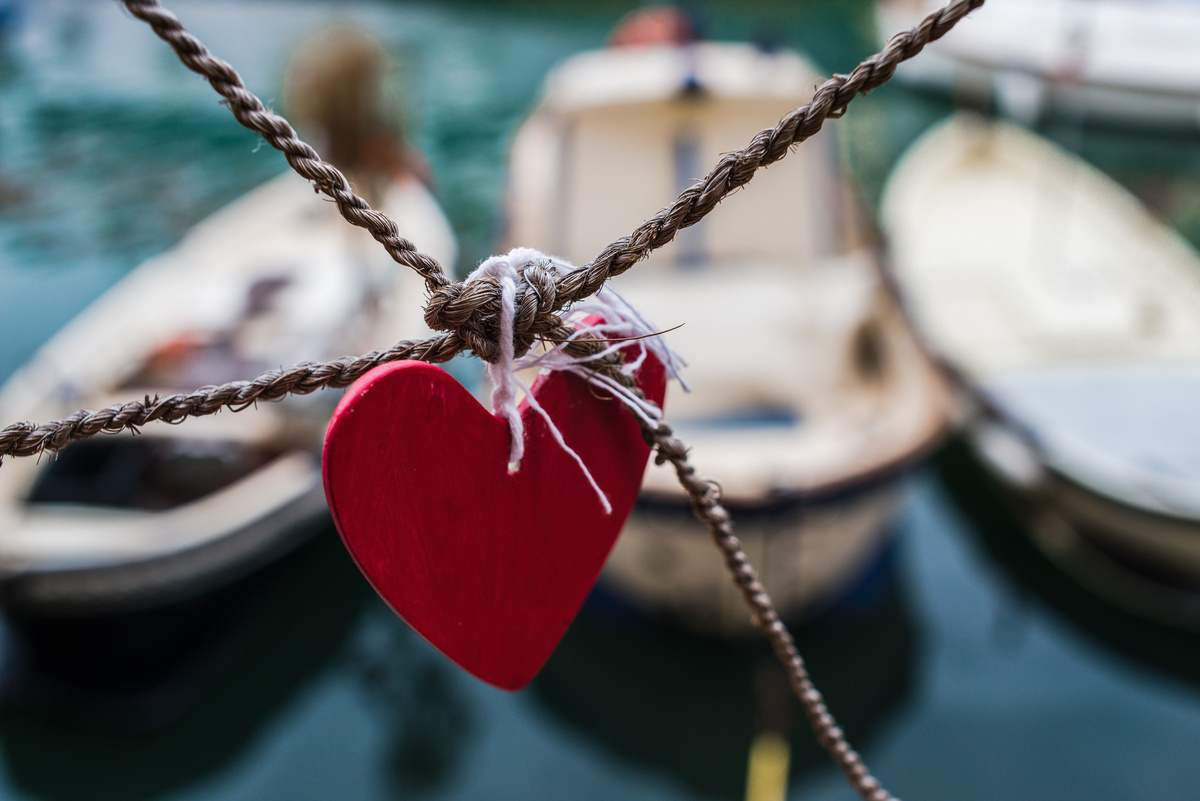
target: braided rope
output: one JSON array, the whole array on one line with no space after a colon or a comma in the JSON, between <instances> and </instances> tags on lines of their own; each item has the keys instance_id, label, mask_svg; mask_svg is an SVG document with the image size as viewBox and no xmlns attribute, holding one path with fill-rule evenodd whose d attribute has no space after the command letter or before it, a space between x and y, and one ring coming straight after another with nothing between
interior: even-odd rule
<instances>
[{"instance_id":1,"label":"braided rope","mask_svg":"<svg viewBox=\"0 0 1200 801\"><path fill-rule=\"evenodd\" d=\"M785 157L790 147L814 135L828 118L840 116L854 97L878 87L891 78L898 64L918 54L928 43L941 37L985 0L953 0L908 31L893 35L883 50L860 63L849 75L835 75L818 89L811 102L786 115L775 128L758 133L747 148L725 155L711 172L629 235L609 244L593 262L565 276L525 282L518 288L518 317L513 330L519 353L556 325L552 317L568 305L596 293L605 281L623 272L709 213L727 194L747 184L757 170ZM468 348L487 362L496 358L497 295L449 281L437 263L399 235L396 224L351 191L345 177L296 136L290 125L247 90L233 67L214 55L156 0L123 0L125 6L169 44L186 66L209 80L241 124L259 133L286 157L292 168L332 199L348 222L367 229L399 263L409 266L424 278L433 295L426 307L426 320L433 328L458 335L427 340L425 353L436 357L397 355L384 360L411 358L441 362ZM289 379L281 384L279 371L268 372L248 382L236 382L154 402L133 401L96 412L81 410L67 418L38 425L23 421L0 429L0 456L29 456L101 433L133 428L153 419L179 420L228 408L235 411L246 404L233 399L248 386L272 386L271 401L299 391L344 368L345 359L326 363L304 363L281 373ZM401 343L384 353L397 353L414 343ZM171 413L154 411L170 400ZM347 386L327 381L320 386ZM376 352L355 361L372 360Z\"/></svg>"},{"instance_id":2,"label":"braided rope","mask_svg":"<svg viewBox=\"0 0 1200 801\"><path fill-rule=\"evenodd\" d=\"M472 291L450 282L438 264L400 236L394 223L352 192L344 176L299 139L285 119L266 109L258 98L246 90L233 66L215 57L155 0L124 0L126 7L168 43L187 67L207 78L218 93L225 97L239 122L258 133L283 154L294 169L334 201L346 220L371 232L395 260L422 275L433 296L426 310L430 325L452 333L419 342L403 342L386 351L320 364L303 364L286 371L270 371L253 380L203 388L192 393L117 405L97 412L81 411L66 419L46 424L19 423L0 430L0 455L29 455L103 432L133 429L153 420L175 422L227 408L235 411L257 401L309 393L326 386L345 387L378 364L408 358L440 363L469 347L483 358L495 357L496 293ZM817 90L811 102L784 117L776 128L760 132L746 149L726 155L710 174L629 235L609 245L594 262L560 279L536 273L526 276L517 299L519 325L513 336L523 351L538 334L569 340L571 332L554 314L567 305L594 294L606 282L672 240L677 232L703 219L726 195L749 182L757 170L783 158L792 146L816 134L826 119L841 116L853 97L884 84L902 62L945 33L985 0L955 0L910 31L891 38L884 50L863 62L850 75L836 75ZM733 532L731 516L721 504L719 486L698 476L688 460L688 450L664 421L653 428L643 424L644 437L655 448L657 464L671 463L697 517L707 524L737 587L788 673L789 680L817 738L864 801L894 801L849 744L812 681L791 636ZM609 377L636 391L633 380L621 370L620 357L614 354L598 364ZM597 354L600 344L586 339L572 341L567 348L580 354Z\"/></svg>"},{"instance_id":3,"label":"braided rope","mask_svg":"<svg viewBox=\"0 0 1200 801\"><path fill-rule=\"evenodd\" d=\"M435 363L447 362L464 348L455 334L444 334L422 341L403 341L385 351L375 351L356 358L346 357L328 363L298 365L287 370L271 370L250 381L238 381L218 386L205 387L192 392L118 404L96 411L80 410L65 419L41 425L25 422L9 425L0 432L0 456L30 456L46 450L57 451L72 442L103 433L115 433L125 430L135 431L147 423L159 420L170 423L177 423L189 417L211 415L223 409L238 411L257 402L278 400L290 394L308 394L326 387L345 388L375 367L396 360L411 359Z\"/></svg>"},{"instance_id":4,"label":"braided rope","mask_svg":"<svg viewBox=\"0 0 1200 801\"><path fill-rule=\"evenodd\" d=\"M558 292L558 301L565 306L594 294L604 282L623 273L655 250L670 242L678 232L699 222L732 192L748 184L758 170L784 158L791 148L819 132L827 119L841 117L854 97L880 87L893 76L899 64L919 54L927 44L942 37L970 12L983 5L984 0L953 0L944 7L928 15L914 28L894 35L882 50L863 61L849 74L836 74L818 88L810 102L785 115L775 127L758 132L746 148L726 154L706 176L681 193L675 201L642 224L629 235L612 242L589 264L562 279Z\"/></svg>"},{"instance_id":5,"label":"braided rope","mask_svg":"<svg viewBox=\"0 0 1200 801\"><path fill-rule=\"evenodd\" d=\"M539 294L537 314L532 318L546 328L545 318L597 292L606 281L621 274L659 248L671 242L678 232L699 222L731 193L748 184L757 171L786 157L791 148L818 133L827 119L841 117L853 98L879 87L891 78L899 64L919 54L927 44L942 37L968 13L981 6L985 0L955 0L927 16L913 29L894 35L880 52L866 59L848 75L836 74L817 89L811 101L784 116L775 127L758 132L746 148L726 154L705 177L682 192L676 200L640 225L632 233L609 244L594 261L566 275L553 277L557 286L553 292ZM496 293L484 294L460 284L451 284L434 291L426 309L426 323L436 330L456 330L471 344L471 349L487 362L494 359ZM514 330L518 343L531 341L533 334L519 323ZM451 318L445 310L451 308L457 311Z\"/></svg>"}]
</instances>

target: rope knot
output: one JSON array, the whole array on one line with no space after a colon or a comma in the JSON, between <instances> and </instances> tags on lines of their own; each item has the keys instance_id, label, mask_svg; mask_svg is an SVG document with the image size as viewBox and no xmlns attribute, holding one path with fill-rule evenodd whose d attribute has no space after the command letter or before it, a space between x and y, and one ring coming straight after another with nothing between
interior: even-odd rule
<instances>
[{"instance_id":1,"label":"rope knot","mask_svg":"<svg viewBox=\"0 0 1200 801\"><path fill-rule=\"evenodd\" d=\"M493 414L508 422L510 431L509 473L519 470L525 447L525 423L517 403L522 389L529 407L545 421L546 428L560 447L573 458L596 493L606 514L612 510L609 500L579 455L568 445L559 429L517 373L534 368L571 372L625 404L650 431L659 428L662 411L642 395L631 376L652 352L671 376L678 378L679 360L642 316L610 287L599 288L593 300L578 304L565 318L559 314L558 280L575 270L570 264L528 248L517 248L504 255L488 258L462 282L434 290L426 309L426 322L432 327L453 332L486 363L492 386ZM638 355L628 362L618 354L630 340L637 340ZM538 337L548 341L542 353L528 353ZM595 340L594 347L580 347L580 338ZM609 372L599 369L607 358Z\"/></svg>"},{"instance_id":2,"label":"rope knot","mask_svg":"<svg viewBox=\"0 0 1200 801\"><path fill-rule=\"evenodd\" d=\"M532 248L516 248L505 255L488 258L464 281L451 284L434 291L426 305L425 320L432 329L456 333L482 361L493 365L502 358L502 344L511 341L515 357L525 356L538 337L556 330L560 324L558 292L556 280L560 270L553 259ZM511 291L511 309L505 314L505 291ZM512 325L511 340L504 329L510 319Z\"/></svg>"}]
</instances>

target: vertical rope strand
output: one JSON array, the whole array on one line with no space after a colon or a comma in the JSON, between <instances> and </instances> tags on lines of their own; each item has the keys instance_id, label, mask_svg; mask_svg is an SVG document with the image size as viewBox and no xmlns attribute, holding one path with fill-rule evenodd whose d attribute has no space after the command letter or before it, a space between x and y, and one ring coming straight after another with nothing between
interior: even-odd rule
<instances>
[{"instance_id":1,"label":"vertical rope strand","mask_svg":"<svg viewBox=\"0 0 1200 801\"><path fill-rule=\"evenodd\" d=\"M790 632L780 617L768 592L762 584L734 532L730 513L721 505L720 489L716 482L698 476L689 461L687 446L677 438L665 420L659 420L656 426L642 425L643 435L656 451L656 464L671 463L681 486L690 500L694 514L707 525L735 584L752 614L755 625L767 638L787 673L792 690L799 701L816 738L844 774L848 782L864 801L897 801L869 771L862 758L851 746L812 680ZM640 394L634 379L622 370L623 362L619 354L611 354L595 360L596 367L614 381ZM600 353L604 346L593 340L574 340L565 347L582 358ZM554 335L561 340L571 335L570 329L564 327Z\"/></svg>"}]
</instances>

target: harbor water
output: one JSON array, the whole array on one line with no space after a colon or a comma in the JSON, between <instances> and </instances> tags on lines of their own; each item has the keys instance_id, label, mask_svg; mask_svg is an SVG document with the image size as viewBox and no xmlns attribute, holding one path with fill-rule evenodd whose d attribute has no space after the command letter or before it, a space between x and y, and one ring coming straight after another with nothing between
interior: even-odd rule
<instances>
[{"instance_id":1,"label":"harbor water","mask_svg":"<svg viewBox=\"0 0 1200 801\"><path fill-rule=\"evenodd\" d=\"M765 644L719 642L653 627L601 594L593 597L533 686L514 695L487 687L445 661L388 610L357 572L330 525L311 544L209 607L159 622L159 635L124 640L120 631L50 632L74 640L78 683L103 689L71 696L37 675L44 666L0 629L0 798L22 801L341 799L734 799L743 797L750 739L780 677ZM1193 799L1200 784L1200 636L1135 618L1089 595L1033 548L959 445L951 443L906 479L893 545L856 597L797 635L798 645L855 747L890 791L909 801L1032 799ZM205 82L182 69L166 46L114 2L41 0L0 4L0 375L5 378L68 319L146 258L171 246L197 221L287 167L281 156L238 125ZM296 43L328 24L353 23L379 36L397 61L391 84L411 139L432 164L436 191L461 241L459 273L488 255L501 230L506 147L550 67L573 52L600 46L630 3L592 3L207 2L169 3L211 50L236 65L250 89L277 106L285 60ZM1195 131L1167 134L1096 128L1066 117L1046 121L1041 132L1113 175L1194 244L1200 246L1200 152ZM846 72L876 48L872 3L859 0L738 4L721 0L698 11L706 34L716 39L761 39L806 51L825 73ZM917 134L953 110L946 102L889 85L854 103L844 119L832 122L865 204L874 203L890 168ZM793 708L790 799L851 799L853 795Z\"/></svg>"}]
</instances>

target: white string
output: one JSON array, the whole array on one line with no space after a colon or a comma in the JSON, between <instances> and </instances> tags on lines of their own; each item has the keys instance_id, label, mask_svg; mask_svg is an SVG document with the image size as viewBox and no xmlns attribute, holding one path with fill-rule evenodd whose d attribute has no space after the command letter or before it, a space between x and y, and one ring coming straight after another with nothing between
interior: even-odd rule
<instances>
[{"instance_id":1,"label":"white string","mask_svg":"<svg viewBox=\"0 0 1200 801\"><path fill-rule=\"evenodd\" d=\"M510 473L518 471L524 450L524 428L516 403L516 384L512 369L514 358L513 328L515 316L516 281L518 277L517 262L512 257L514 251L504 256L494 256L486 260L466 278L465 284L477 280L491 280L499 285L501 304L499 326L499 340L500 358L494 363L487 364L486 369L493 387L491 399L494 414L508 421L510 428L510 451L508 468Z\"/></svg>"},{"instance_id":2,"label":"white string","mask_svg":"<svg viewBox=\"0 0 1200 801\"><path fill-rule=\"evenodd\" d=\"M534 395L530 392L528 387L520 377L512 374L515 379L525 391L527 403L546 421L548 429L559 445L578 465L599 499L606 515L613 513L611 503L578 453L566 443L560 431L544 408L538 403Z\"/></svg>"},{"instance_id":3,"label":"white string","mask_svg":"<svg viewBox=\"0 0 1200 801\"><path fill-rule=\"evenodd\" d=\"M559 428L536 400L516 372L532 368L571 372L628 406L649 428L656 428L664 415L657 405L588 366L590 362L603 358L632 344L638 346L638 356L624 364L622 371L631 376L652 352L670 376L689 389L680 372L684 363L631 304L607 285L589 300L578 304L563 316L565 322L576 324L576 329L566 342L558 342L541 354L529 353L516 360L513 338L516 288L520 268L536 263L550 264L561 275L576 269L568 263L531 248L515 248L505 255L489 257L465 281L490 280L499 285L501 299L499 342L500 356L496 363L486 365L493 387L491 399L494 414L508 422L510 427L509 473L518 472L524 452L524 427L517 406L517 388L523 389L529 406L543 418L556 442L579 466L600 500L606 514L612 513L611 504L582 459L565 441ZM637 338L635 342L611 342L595 355L580 357L568 354L565 349L568 343L584 336L607 340ZM600 322L584 323L586 317L600 318Z\"/></svg>"}]
</instances>

